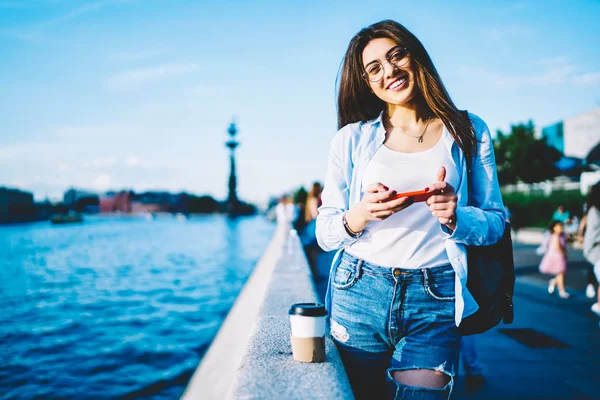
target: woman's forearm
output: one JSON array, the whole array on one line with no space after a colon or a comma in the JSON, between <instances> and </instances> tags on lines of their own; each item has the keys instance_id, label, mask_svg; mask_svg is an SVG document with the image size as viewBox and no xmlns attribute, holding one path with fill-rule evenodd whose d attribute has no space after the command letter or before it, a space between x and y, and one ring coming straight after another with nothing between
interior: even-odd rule
<instances>
[{"instance_id":1,"label":"woman's forearm","mask_svg":"<svg viewBox=\"0 0 600 400\"><path fill-rule=\"evenodd\" d=\"M362 231L367 225L369 221L368 221L361 216L359 211L354 207L346 212L345 217L348 226L353 233L358 233Z\"/></svg>"}]
</instances>

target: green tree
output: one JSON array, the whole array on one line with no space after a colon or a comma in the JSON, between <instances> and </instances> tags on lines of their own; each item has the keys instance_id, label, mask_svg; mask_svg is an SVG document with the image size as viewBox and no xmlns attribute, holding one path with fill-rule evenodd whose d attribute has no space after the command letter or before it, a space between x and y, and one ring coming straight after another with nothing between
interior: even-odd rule
<instances>
[{"instance_id":1,"label":"green tree","mask_svg":"<svg viewBox=\"0 0 600 400\"><path fill-rule=\"evenodd\" d=\"M188 199L188 203L187 204L190 212L199 213L213 213L218 212L220 208L219 203L215 199L210 196L206 195L198 197L198 196L191 195Z\"/></svg>"},{"instance_id":2,"label":"green tree","mask_svg":"<svg viewBox=\"0 0 600 400\"><path fill-rule=\"evenodd\" d=\"M560 173L553 163L561 159L561 153L553 147L549 146L544 139L536 139L533 122L530 121L526 124L511 125L511 132L507 135L498 130L494 144L499 181L501 185L516 183L520 181L527 183L534 183L552 179Z\"/></svg>"}]
</instances>

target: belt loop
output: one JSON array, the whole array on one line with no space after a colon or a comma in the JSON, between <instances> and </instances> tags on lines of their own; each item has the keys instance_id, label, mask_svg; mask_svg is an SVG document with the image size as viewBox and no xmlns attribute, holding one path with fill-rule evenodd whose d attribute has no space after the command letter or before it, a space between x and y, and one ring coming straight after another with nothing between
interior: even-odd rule
<instances>
[{"instance_id":1,"label":"belt loop","mask_svg":"<svg viewBox=\"0 0 600 400\"><path fill-rule=\"evenodd\" d=\"M362 270L362 266L364 262L364 260L363 259L359 259L356 265L356 268L355 273L357 278L359 278Z\"/></svg>"},{"instance_id":2,"label":"belt loop","mask_svg":"<svg viewBox=\"0 0 600 400\"><path fill-rule=\"evenodd\" d=\"M429 280L430 278L428 268L422 268L423 276L423 285L426 287L430 286L429 285Z\"/></svg>"}]
</instances>

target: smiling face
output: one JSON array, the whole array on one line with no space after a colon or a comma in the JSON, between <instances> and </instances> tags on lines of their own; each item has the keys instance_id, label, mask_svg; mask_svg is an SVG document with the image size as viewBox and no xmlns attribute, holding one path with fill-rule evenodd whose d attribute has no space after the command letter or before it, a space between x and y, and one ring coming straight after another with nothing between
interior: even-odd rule
<instances>
[{"instance_id":1,"label":"smiling face","mask_svg":"<svg viewBox=\"0 0 600 400\"><path fill-rule=\"evenodd\" d=\"M378 68L383 68L383 75L379 81L373 81L366 78L371 89L376 96L385 102L391 105L402 105L411 102L415 97L418 91L415 79L415 74L413 62L407 53L405 59L398 60L403 54L398 52L401 47L393 40L389 38L377 38L370 41L365 47L362 53L363 68L367 76L376 73Z\"/></svg>"}]
</instances>

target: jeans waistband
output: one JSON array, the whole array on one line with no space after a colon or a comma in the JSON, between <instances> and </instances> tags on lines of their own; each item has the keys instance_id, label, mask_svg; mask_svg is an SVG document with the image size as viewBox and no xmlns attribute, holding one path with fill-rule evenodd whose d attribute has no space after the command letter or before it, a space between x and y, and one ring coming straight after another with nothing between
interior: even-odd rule
<instances>
[{"instance_id":1,"label":"jeans waistband","mask_svg":"<svg viewBox=\"0 0 600 400\"><path fill-rule=\"evenodd\" d=\"M375 264L369 262L354 256L344 251L341 257L341 261L345 262L345 264L355 270L359 276L361 272L365 272L369 274L389 278L396 280L420 280L424 279L428 281L434 278L450 273L449 270L454 272L452 265L449 263L438 266L423 268L412 269L392 267L386 267Z\"/></svg>"}]
</instances>

